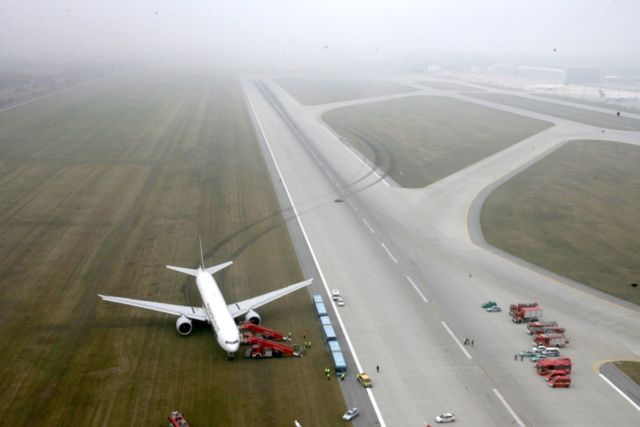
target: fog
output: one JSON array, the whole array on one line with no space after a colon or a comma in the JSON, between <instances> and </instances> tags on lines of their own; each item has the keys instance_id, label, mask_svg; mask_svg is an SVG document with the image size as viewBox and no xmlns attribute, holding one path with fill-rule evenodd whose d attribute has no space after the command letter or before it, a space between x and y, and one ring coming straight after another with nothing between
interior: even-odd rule
<instances>
[{"instance_id":1,"label":"fog","mask_svg":"<svg viewBox=\"0 0 640 427\"><path fill-rule=\"evenodd\" d=\"M476 1L470 0L406 1L345 0L341 1L264 1L147 0L125 1L70 0L64 1L29 0L12 1L0 0L0 58L4 61L32 62L37 61L79 62L192 61L263 65L308 66L347 63L409 63L456 56L554 55L575 58L607 57L636 62L639 56L640 26L636 24L640 13L640 0L545 0Z\"/></svg>"}]
</instances>

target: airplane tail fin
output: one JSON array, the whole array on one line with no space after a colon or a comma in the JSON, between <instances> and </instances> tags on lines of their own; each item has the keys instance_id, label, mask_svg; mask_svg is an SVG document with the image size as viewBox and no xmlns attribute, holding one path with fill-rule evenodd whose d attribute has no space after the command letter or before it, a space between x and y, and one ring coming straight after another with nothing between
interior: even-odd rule
<instances>
[{"instance_id":1,"label":"airplane tail fin","mask_svg":"<svg viewBox=\"0 0 640 427\"><path fill-rule=\"evenodd\" d=\"M199 234L199 243L200 249L201 263L201 267L204 271L205 267L203 255L203 251L201 237Z\"/></svg>"},{"instance_id":2,"label":"airplane tail fin","mask_svg":"<svg viewBox=\"0 0 640 427\"><path fill-rule=\"evenodd\" d=\"M166 267L171 270L177 271L185 274L190 275L195 277L198 273L198 269L193 269L167 265ZM213 274L233 264L233 260L225 263L204 269L204 271L208 272L209 274Z\"/></svg>"},{"instance_id":3,"label":"airplane tail fin","mask_svg":"<svg viewBox=\"0 0 640 427\"><path fill-rule=\"evenodd\" d=\"M213 274L233 264L233 261L231 261L221 264L212 267L206 268L204 262L203 251L201 237L199 236L200 253L201 263L200 269L204 270L210 274ZM199 270L167 265L166 267L169 269L193 276L197 276Z\"/></svg>"}]
</instances>

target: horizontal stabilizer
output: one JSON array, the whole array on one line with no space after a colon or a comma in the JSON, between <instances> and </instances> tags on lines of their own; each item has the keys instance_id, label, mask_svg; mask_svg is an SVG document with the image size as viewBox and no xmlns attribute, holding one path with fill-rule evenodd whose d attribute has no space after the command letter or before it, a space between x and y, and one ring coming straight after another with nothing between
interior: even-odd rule
<instances>
[{"instance_id":1,"label":"horizontal stabilizer","mask_svg":"<svg viewBox=\"0 0 640 427\"><path fill-rule=\"evenodd\" d=\"M169 269L193 276L197 276L197 271L199 270L180 267L173 266L167 265L166 267Z\"/></svg>"},{"instance_id":2,"label":"horizontal stabilizer","mask_svg":"<svg viewBox=\"0 0 640 427\"><path fill-rule=\"evenodd\" d=\"M205 269L205 271L212 275L217 272L233 264L233 261L231 261L211 267Z\"/></svg>"}]
</instances>

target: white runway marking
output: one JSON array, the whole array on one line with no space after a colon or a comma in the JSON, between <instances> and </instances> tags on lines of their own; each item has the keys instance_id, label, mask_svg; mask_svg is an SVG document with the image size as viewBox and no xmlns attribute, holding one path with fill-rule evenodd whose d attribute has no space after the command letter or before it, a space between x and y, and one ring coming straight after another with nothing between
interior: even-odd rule
<instances>
[{"instance_id":1,"label":"white runway marking","mask_svg":"<svg viewBox=\"0 0 640 427\"><path fill-rule=\"evenodd\" d=\"M389 256L393 261L395 263L399 262L398 261L390 251L386 245L384 244L386 243L381 243L382 246Z\"/></svg>"},{"instance_id":2,"label":"white runway marking","mask_svg":"<svg viewBox=\"0 0 640 427\"><path fill-rule=\"evenodd\" d=\"M365 218L362 218L362 220L372 234L376 232L375 231L367 221Z\"/></svg>"},{"instance_id":3,"label":"white runway marking","mask_svg":"<svg viewBox=\"0 0 640 427\"><path fill-rule=\"evenodd\" d=\"M637 410L640 412L640 406L637 404L631 399L614 384L602 374L600 372L599 376L609 385L624 398Z\"/></svg>"},{"instance_id":4,"label":"white runway marking","mask_svg":"<svg viewBox=\"0 0 640 427\"><path fill-rule=\"evenodd\" d=\"M342 141L329 129L323 124L321 125L325 130L328 133L339 142L341 143L344 148L364 165L372 171L385 185L390 186L390 184L379 174L373 169L372 169L370 165L365 162L346 144Z\"/></svg>"},{"instance_id":5,"label":"white runway marking","mask_svg":"<svg viewBox=\"0 0 640 427\"><path fill-rule=\"evenodd\" d=\"M414 282L411 277L407 275L406 278L410 283L425 303L428 303L428 300L422 293Z\"/></svg>"},{"instance_id":6,"label":"white runway marking","mask_svg":"<svg viewBox=\"0 0 640 427\"><path fill-rule=\"evenodd\" d=\"M468 352L463 346L460 341L450 329L444 321L441 322L441 323L454 340L459 347L463 352L468 359L472 359L471 355Z\"/></svg>"},{"instance_id":7,"label":"white runway marking","mask_svg":"<svg viewBox=\"0 0 640 427\"><path fill-rule=\"evenodd\" d=\"M501 402L506 408L519 426L524 427L526 426L523 422L506 401L497 389L493 388L493 391Z\"/></svg>"},{"instance_id":8,"label":"white runway marking","mask_svg":"<svg viewBox=\"0 0 640 427\"><path fill-rule=\"evenodd\" d=\"M260 121L258 116L255 111L252 102L247 92L247 98L266 145L270 155L274 163L275 168L282 183L290 203L294 212L295 216L314 262L325 288L327 295L331 295L328 284L321 269L312 246L311 245L292 198L274 155ZM334 311L344 335L347 344L354 358L358 372L364 372L339 313L336 309L334 304ZM371 388L367 388L367 392L377 417L381 426L385 427L386 425L376 401Z\"/></svg>"}]
</instances>

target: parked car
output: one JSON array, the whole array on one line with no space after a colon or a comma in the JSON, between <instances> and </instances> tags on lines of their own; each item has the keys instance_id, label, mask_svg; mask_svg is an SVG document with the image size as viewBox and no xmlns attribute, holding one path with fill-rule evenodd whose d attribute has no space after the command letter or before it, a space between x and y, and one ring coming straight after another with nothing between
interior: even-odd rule
<instances>
[{"instance_id":1,"label":"parked car","mask_svg":"<svg viewBox=\"0 0 640 427\"><path fill-rule=\"evenodd\" d=\"M488 301L484 303L480 306L484 309L487 309L491 307L495 306L498 304L494 301Z\"/></svg>"},{"instance_id":2,"label":"parked car","mask_svg":"<svg viewBox=\"0 0 640 427\"><path fill-rule=\"evenodd\" d=\"M500 307L496 305L497 306L493 306L486 309L487 312L501 312L501 308Z\"/></svg>"},{"instance_id":3,"label":"parked car","mask_svg":"<svg viewBox=\"0 0 640 427\"><path fill-rule=\"evenodd\" d=\"M349 409L343 414L342 419L345 421L350 421L359 415L359 409L355 407L350 409Z\"/></svg>"},{"instance_id":4,"label":"parked car","mask_svg":"<svg viewBox=\"0 0 640 427\"><path fill-rule=\"evenodd\" d=\"M333 289L332 292L332 298L335 302L336 301L341 297L340 292L338 289Z\"/></svg>"},{"instance_id":5,"label":"parked car","mask_svg":"<svg viewBox=\"0 0 640 427\"><path fill-rule=\"evenodd\" d=\"M531 362L536 362L540 360L548 358L547 354L539 353L529 358Z\"/></svg>"},{"instance_id":6,"label":"parked car","mask_svg":"<svg viewBox=\"0 0 640 427\"><path fill-rule=\"evenodd\" d=\"M343 307L345 305L344 301L342 297L340 297L336 300L336 304L341 307Z\"/></svg>"},{"instance_id":7,"label":"parked car","mask_svg":"<svg viewBox=\"0 0 640 427\"><path fill-rule=\"evenodd\" d=\"M539 354L532 351L522 351L517 355L520 357L526 357L528 358L536 356L537 354Z\"/></svg>"},{"instance_id":8,"label":"parked car","mask_svg":"<svg viewBox=\"0 0 640 427\"><path fill-rule=\"evenodd\" d=\"M451 413L445 413L438 415L435 419L437 423L447 423L455 421L455 415Z\"/></svg>"}]
</instances>

